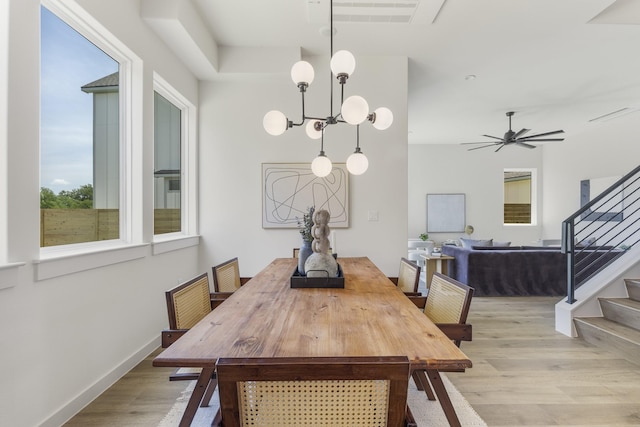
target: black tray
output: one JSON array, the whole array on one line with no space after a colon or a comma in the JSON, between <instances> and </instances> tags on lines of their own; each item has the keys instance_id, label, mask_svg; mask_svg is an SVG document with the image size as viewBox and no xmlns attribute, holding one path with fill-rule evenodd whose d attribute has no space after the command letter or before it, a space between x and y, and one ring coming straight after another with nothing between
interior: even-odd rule
<instances>
[{"instance_id":1,"label":"black tray","mask_svg":"<svg viewBox=\"0 0 640 427\"><path fill-rule=\"evenodd\" d=\"M340 264L338 264L338 275L335 277L309 277L300 275L297 266L295 269L290 280L291 288L344 288L344 276Z\"/></svg>"}]
</instances>

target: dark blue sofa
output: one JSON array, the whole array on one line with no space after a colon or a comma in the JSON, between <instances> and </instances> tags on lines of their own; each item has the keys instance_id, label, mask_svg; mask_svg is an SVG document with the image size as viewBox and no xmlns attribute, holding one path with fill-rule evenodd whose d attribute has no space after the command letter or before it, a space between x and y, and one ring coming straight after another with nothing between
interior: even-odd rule
<instances>
[{"instance_id":1,"label":"dark blue sofa","mask_svg":"<svg viewBox=\"0 0 640 427\"><path fill-rule=\"evenodd\" d=\"M561 253L559 247L520 246L498 247L491 246L483 247L472 246L470 249L456 246L444 245L441 253L455 257L449 270L451 277L474 288L474 296L564 296L567 291L567 261L566 254ZM603 246L579 250L576 259L577 263L583 270L577 278L579 282L584 281L606 264L621 254L621 250Z\"/></svg>"},{"instance_id":2,"label":"dark blue sofa","mask_svg":"<svg viewBox=\"0 0 640 427\"><path fill-rule=\"evenodd\" d=\"M441 253L455 257L449 273L453 278L474 288L474 296L561 296L566 294L566 276L567 266L566 255L561 253L559 248L515 246L509 247L474 247L470 249L454 246L444 245Z\"/></svg>"}]
</instances>

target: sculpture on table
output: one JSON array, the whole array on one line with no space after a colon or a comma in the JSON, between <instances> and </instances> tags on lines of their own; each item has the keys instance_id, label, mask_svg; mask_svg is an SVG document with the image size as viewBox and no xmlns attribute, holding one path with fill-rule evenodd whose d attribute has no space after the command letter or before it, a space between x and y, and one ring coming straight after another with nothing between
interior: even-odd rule
<instances>
[{"instance_id":1,"label":"sculpture on table","mask_svg":"<svg viewBox=\"0 0 640 427\"><path fill-rule=\"evenodd\" d=\"M330 233L329 220L330 222L330 215L328 211L324 210L319 210L314 212L313 220L314 224L311 231L314 239L312 244L312 248L314 253L307 258L304 269L308 277L336 277L338 274L338 266L335 259L329 252L330 243L328 237Z\"/></svg>"}]
</instances>

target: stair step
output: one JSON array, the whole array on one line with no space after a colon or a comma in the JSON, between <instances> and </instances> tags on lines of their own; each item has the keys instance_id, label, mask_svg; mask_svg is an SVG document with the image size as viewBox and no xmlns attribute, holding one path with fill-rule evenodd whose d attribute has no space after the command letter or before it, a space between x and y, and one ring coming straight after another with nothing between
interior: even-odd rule
<instances>
[{"instance_id":1,"label":"stair step","mask_svg":"<svg viewBox=\"0 0 640 427\"><path fill-rule=\"evenodd\" d=\"M638 301L640 301L640 279L625 279L625 283L629 294L629 298Z\"/></svg>"},{"instance_id":2,"label":"stair step","mask_svg":"<svg viewBox=\"0 0 640 427\"><path fill-rule=\"evenodd\" d=\"M624 357L628 360L640 365L640 330L635 329L618 323L603 317L584 317L582 318L574 318L574 322L579 336L586 341L590 343L611 351L616 352Z\"/></svg>"},{"instance_id":3,"label":"stair step","mask_svg":"<svg viewBox=\"0 0 640 427\"><path fill-rule=\"evenodd\" d=\"M609 319L621 324L640 330L640 301L636 301L628 298L599 298L600 304L605 318Z\"/></svg>"}]
</instances>

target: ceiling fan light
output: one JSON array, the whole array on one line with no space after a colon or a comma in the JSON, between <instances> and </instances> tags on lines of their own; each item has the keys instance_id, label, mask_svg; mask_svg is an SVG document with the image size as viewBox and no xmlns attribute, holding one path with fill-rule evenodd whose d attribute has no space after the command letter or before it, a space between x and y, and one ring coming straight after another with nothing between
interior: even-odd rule
<instances>
[{"instance_id":1,"label":"ceiling fan light","mask_svg":"<svg viewBox=\"0 0 640 427\"><path fill-rule=\"evenodd\" d=\"M374 118L372 122L373 127L379 130L385 130L389 128L393 122L393 114L391 110L385 107L378 107L374 112Z\"/></svg>"},{"instance_id":2,"label":"ceiling fan light","mask_svg":"<svg viewBox=\"0 0 640 427\"><path fill-rule=\"evenodd\" d=\"M315 74L312 66L309 62L305 61L298 61L292 66L291 71L291 77L294 83L298 86L301 84L305 84L308 86L313 82Z\"/></svg>"},{"instance_id":3,"label":"ceiling fan light","mask_svg":"<svg viewBox=\"0 0 640 427\"><path fill-rule=\"evenodd\" d=\"M280 135L285 132L288 128L288 120L286 116L281 112L276 110L272 110L265 114L263 121L263 126L267 133L276 136Z\"/></svg>"},{"instance_id":4,"label":"ceiling fan light","mask_svg":"<svg viewBox=\"0 0 640 427\"><path fill-rule=\"evenodd\" d=\"M322 136L322 122L314 120L308 122L305 128L307 135L312 139L320 139ZM317 130L317 127L321 128L319 129L321 130Z\"/></svg>"},{"instance_id":5,"label":"ceiling fan light","mask_svg":"<svg viewBox=\"0 0 640 427\"><path fill-rule=\"evenodd\" d=\"M356 175L360 175L364 173L368 168L369 163L367 158L361 151L356 151L348 157L346 164L348 170L351 174Z\"/></svg>"},{"instance_id":6,"label":"ceiling fan light","mask_svg":"<svg viewBox=\"0 0 640 427\"><path fill-rule=\"evenodd\" d=\"M311 166L312 172L318 177L323 177L328 176L332 169L332 163L329 158L325 156L323 152L321 152L318 157L313 160Z\"/></svg>"},{"instance_id":7,"label":"ceiling fan light","mask_svg":"<svg viewBox=\"0 0 640 427\"><path fill-rule=\"evenodd\" d=\"M342 74L346 74L347 77L352 75L355 69L356 64L355 59L352 53L346 50L340 50L333 55L330 62L330 67L334 75L337 77Z\"/></svg>"},{"instance_id":8,"label":"ceiling fan light","mask_svg":"<svg viewBox=\"0 0 640 427\"><path fill-rule=\"evenodd\" d=\"M341 111L342 117L346 122L353 125L357 125L363 122L368 117L369 111L369 107L367 101L363 98L359 96L355 95L346 99L342 105Z\"/></svg>"}]
</instances>

